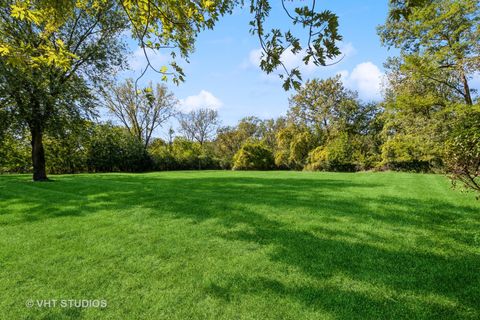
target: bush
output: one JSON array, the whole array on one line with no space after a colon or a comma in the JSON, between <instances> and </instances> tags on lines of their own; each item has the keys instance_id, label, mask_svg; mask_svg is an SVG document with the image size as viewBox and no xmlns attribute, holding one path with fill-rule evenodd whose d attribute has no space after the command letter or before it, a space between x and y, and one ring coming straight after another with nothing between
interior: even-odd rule
<instances>
[{"instance_id":1,"label":"bush","mask_svg":"<svg viewBox=\"0 0 480 320\"><path fill-rule=\"evenodd\" d=\"M375 153L371 152L368 151L364 153L359 150L356 150L353 154L353 159L356 166L356 170L369 170L373 169L377 167L381 160L381 159L380 155Z\"/></svg>"},{"instance_id":2,"label":"bush","mask_svg":"<svg viewBox=\"0 0 480 320\"><path fill-rule=\"evenodd\" d=\"M434 151L425 149L420 137L418 137L411 135L405 135L392 138L385 142L382 148L382 161L378 164L378 169L385 170L416 172L430 172L442 167L442 161L440 157L436 156Z\"/></svg>"},{"instance_id":3,"label":"bush","mask_svg":"<svg viewBox=\"0 0 480 320\"><path fill-rule=\"evenodd\" d=\"M24 173L32 171L31 156L31 146L28 134L20 133L15 133L8 131L9 132L4 132L0 141L0 173Z\"/></svg>"},{"instance_id":4,"label":"bush","mask_svg":"<svg viewBox=\"0 0 480 320\"><path fill-rule=\"evenodd\" d=\"M143 144L137 139L129 134L125 129L108 124L96 125L95 127L88 155L88 166L90 171L97 172L112 172L116 171L133 172L138 172L150 170L152 166L152 160L144 148Z\"/></svg>"},{"instance_id":5,"label":"bush","mask_svg":"<svg viewBox=\"0 0 480 320\"><path fill-rule=\"evenodd\" d=\"M385 171L389 170L392 171L415 172L416 173L428 173L434 171L434 167L432 165L429 161L413 160L409 161L392 161L386 162L388 163L383 162L378 165L376 169L378 170Z\"/></svg>"},{"instance_id":6,"label":"bush","mask_svg":"<svg viewBox=\"0 0 480 320\"><path fill-rule=\"evenodd\" d=\"M328 146L322 146L316 148L310 152L305 170L318 171L350 172L356 171L357 167L354 163L345 160L341 155L336 152L329 149Z\"/></svg>"},{"instance_id":7,"label":"bush","mask_svg":"<svg viewBox=\"0 0 480 320\"><path fill-rule=\"evenodd\" d=\"M153 145L148 150L153 162L153 170L160 171L168 171L177 169L179 165L178 164L177 160L169 150L169 146L165 145Z\"/></svg>"},{"instance_id":8,"label":"bush","mask_svg":"<svg viewBox=\"0 0 480 320\"><path fill-rule=\"evenodd\" d=\"M319 171L327 171L328 169L328 161L329 163L328 151L325 146L321 146L314 149L310 152L307 160L307 164L304 170Z\"/></svg>"},{"instance_id":9,"label":"bush","mask_svg":"<svg viewBox=\"0 0 480 320\"><path fill-rule=\"evenodd\" d=\"M177 137L170 146L159 139L155 140L149 148L149 152L153 160L155 170L163 171L164 170L196 170L217 169L221 168L220 160L214 157L213 154L208 145L201 146L198 142L191 141L184 138Z\"/></svg>"},{"instance_id":10,"label":"bush","mask_svg":"<svg viewBox=\"0 0 480 320\"><path fill-rule=\"evenodd\" d=\"M273 153L266 147L261 143L245 143L238 152L234 155L233 162L233 170L270 170L274 168L274 160Z\"/></svg>"},{"instance_id":11,"label":"bush","mask_svg":"<svg viewBox=\"0 0 480 320\"><path fill-rule=\"evenodd\" d=\"M302 129L292 125L280 130L276 135L277 145L275 156L275 164L278 168L300 170L304 168L309 152L315 145L315 140L311 133L305 129Z\"/></svg>"},{"instance_id":12,"label":"bush","mask_svg":"<svg viewBox=\"0 0 480 320\"><path fill-rule=\"evenodd\" d=\"M307 161L306 170L319 171L328 171L351 172L356 171L357 168L352 158L353 152L353 148L349 143L348 134L341 134L340 136L332 140L325 146L321 146L316 148L310 152Z\"/></svg>"}]
</instances>

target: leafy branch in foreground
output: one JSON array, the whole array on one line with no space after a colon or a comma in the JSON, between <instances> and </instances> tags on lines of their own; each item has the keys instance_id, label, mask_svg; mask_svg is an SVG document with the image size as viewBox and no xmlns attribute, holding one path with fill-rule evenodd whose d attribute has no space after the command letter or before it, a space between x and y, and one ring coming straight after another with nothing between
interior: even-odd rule
<instances>
[{"instance_id":1,"label":"leafy branch in foreground","mask_svg":"<svg viewBox=\"0 0 480 320\"><path fill-rule=\"evenodd\" d=\"M39 35L38 45L33 46L28 43L18 43L13 39L1 39L0 44L0 54L13 63L29 68L41 65L51 65L68 69L77 58L74 51L66 44L55 37L55 33L75 17L74 13L79 10L85 15L95 17L102 11L111 11L116 17L128 21L127 28L142 50L146 59L146 64L141 76L149 69L161 74L164 81L169 77L177 84L185 79L185 75L178 62L178 57L187 61L194 48L197 35L205 29L212 29L221 17L232 12L236 8L245 8L245 0L204 0L198 1L182 0L28 0L26 1L10 1L6 4L10 18L19 21L28 22ZM280 4L294 26L299 26L306 31L304 44L291 30L282 31L278 28L273 28L268 32L266 26L273 2L268 0L250 0L249 10L252 15L250 25L252 34L257 35L263 51L260 67L269 74L281 66L285 73L280 76L285 80L283 85L286 90L300 87L301 75L298 68L288 69L281 60L282 54L289 50L293 53L302 55L303 61L307 65L311 60L316 66L324 66L341 53L336 43L342 39L338 32L338 20L335 14L328 10L318 11L316 0L312 0L310 5L295 6L295 2L304 2L297 0L282 0ZM169 51L171 59L169 66L156 67L152 65L148 54L150 50L160 50Z\"/></svg>"}]
</instances>

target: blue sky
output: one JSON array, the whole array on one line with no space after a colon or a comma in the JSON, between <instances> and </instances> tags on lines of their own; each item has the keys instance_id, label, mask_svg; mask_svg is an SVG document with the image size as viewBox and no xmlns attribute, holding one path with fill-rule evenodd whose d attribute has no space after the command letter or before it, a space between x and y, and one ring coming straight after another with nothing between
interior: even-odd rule
<instances>
[{"instance_id":1,"label":"blue sky","mask_svg":"<svg viewBox=\"0 0 480 320\"><path fill-rule=\"evenodd\" d=\"M253 115L262 118L273 118L285 114L288 108L288 99L294 92L284 92L281 86L282 82L278 77L265 75L258 67L259 40L249 33L249 25L250 15L247 8L235 10L234 14L221 19L214 30L208 30L200 34L197 41L196 50L190 57L190 64L182 63L186 76L186 82L178 86L167 84L181 102L180 109L186 111L201 107L212 107L217 109L223 125L234 125L243 117ZM343 39L341 47L346 57L339 63L329 67L301 66L305 78L325 78L340 73L346 86L359 92L360 97L365 100L378 100L380 96L379 86L383 71L383 64L388 56L396 53L382 46L376 32L376 27L384 22L387 12L387 1L372 0L354 1L317 1L318 9L323 8L331 10L339 16L340 29ZM271 2L274 9L269 20L272 25L288 28L289 21L280 7L280 0ZM130 66L134 71L125 75L136 77L145 63L142 53L133 45ZM165 64L166 58L161 54L150 54L152 62L158 67ZM144 83L149 81L160 82L160 75L148 71L142 80ZM300 58L290 55L286 57L287 65L294 66L301 65ZM165 124L164 129L170 126Z\"/></svg>"}]
</instances>

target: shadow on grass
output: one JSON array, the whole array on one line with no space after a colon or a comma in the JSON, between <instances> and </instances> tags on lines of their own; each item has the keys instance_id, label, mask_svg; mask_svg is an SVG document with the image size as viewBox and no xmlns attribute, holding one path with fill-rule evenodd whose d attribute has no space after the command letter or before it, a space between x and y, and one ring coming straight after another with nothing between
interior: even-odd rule
<instances>
[{"instance_id":1,"label":"shadow on grass","mask_svg":"<svg viewBox=\"0 0 480 320\"><path fill-rule=\"evenodd\" d=\"M8 208L20 205L26 208L22 216L3 221L3 225L26 223L57 217L84 216L97 213L101 210L147 209L152 218L169 216L199 224L212 220L232 230L214 235L223 239L274 247L268 258L277 265L293 268L312 281L292 285L277 275L249 277L244 275L227 275L205 288L205 293L228 302L248 294L270 295L291 298L312 309L327 310L339 318L465 318L480 317L480 258L471 237L462 235L462 230L469 230L478 226L478 208L465 206L458 206L446 201L429 201L402 197L382 196L367 196L372 189L381 190L384 185L332 179L228 177L197 177L181 176L177 179L148 176L106 175L94 180L84 176L63 179L56 183L39 185L11 180L11 184L22 184L22 193L5 192L0 198L5 207L0 212L8 215ZM402 248L398 241L423 234L434 235L434 240L424 236L424 242ZM366 228L369 223L383 229L385 233ZM235 230L238 225L248 226L248 230ZM448 254L442 254L434 250L438 246ZM297 226L290 224L288 219L295 219ZM355 195L349 194L349 190L356 190ZM465 225L469 218L473 225ZM299 216L292 217L292 211Z\"/></svg>"},{"instance_id":2,"label":"shadow on grass","mask_svg":"<svg viewBox=\"0 0 480 320\"><path fill-rule=\"evenodd\" d=\"M280 297L289 295L310 307L319 307L333 312L341 318L351 318L354 314L360 319L369 318L378 311L379 318L418 318L420 314L427 319L450 318L466 318L478 314L480 276L472 270L480 270L480 260L478 255L468 254L457 257L444 257L426 252L391 250L358 242L345 242L331 239L328 234L319 237L310 232L290 230L286 225L272 227L268 220L261 224L257 219L255 233L231 232L227 238L234 240L253 242L263 245L274 245L275 249L270 258L281 265L293 267L309 277L320 281L321 285L285 285L280 277L248 278L240 275L225 279L213 288L214 295L224 298L226 292L242 293L261 292L276 295ZM353 231L350 236L356 236Z\"/></svg>"}]
</instances>

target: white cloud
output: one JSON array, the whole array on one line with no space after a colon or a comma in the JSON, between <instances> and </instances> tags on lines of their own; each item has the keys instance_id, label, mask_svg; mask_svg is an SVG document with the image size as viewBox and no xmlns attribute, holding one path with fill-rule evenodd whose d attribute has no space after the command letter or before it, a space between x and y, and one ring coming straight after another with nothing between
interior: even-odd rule
<instances>
[{"instance_id":1,"label":"white cloud","mask_svg":"<svg viewBox=\"0 0 480 320\"><path fill-rule=\"evenodd\" d=\"M179 107L182 112L188 112L202 108L208 108L212 109L217 110L223 106L223 102L218 98L214 96L211 92L205 90L201 90L199 94L186 97L185 99L180 99L179 103Z\"/></svg>"},{"instance_id":2,"label":"white cloud","mask_svg":"<svg viewBox=\"0 0 480 320\"><path fill-rule=\"evenodd\" d=\"M338 72L342 78L343 81L346 87L358 91L360 98L366 100L380 100L381 96L382 80L383 82L384 75L376 65L371 62L365 62L359 64L350 72L345 70Z\"/></svg>"},{"instance_id":3,"label":"white cloud","mask_svg":"<svg viewBox=\"0 0 480 320\"><path fill-rule=\"evenodd\" d=\"M143 50L141 47L137 47L137 48L129 58L128 61L129 67L132 71L140 73L142 71L146 68L148 63ZM169 62L169 59L167 55L159 53L158 51L151 49L146 49L146 54L147 52L148 59L153 67L158 70Z\"/></svg>"},{"instance_id":4,"label":"white cloud","mask_svg":"<svg viewBox=\"0 0 480 320\"><path fill-rule=\"evenodd\" d=\"M341 52L341 55L344 56L344 59L349 58L355 55L357 52L356 48L355 48L351 42L343 43L344 42L340 43L339 48Z\"/></svg>"}]
</instances>

